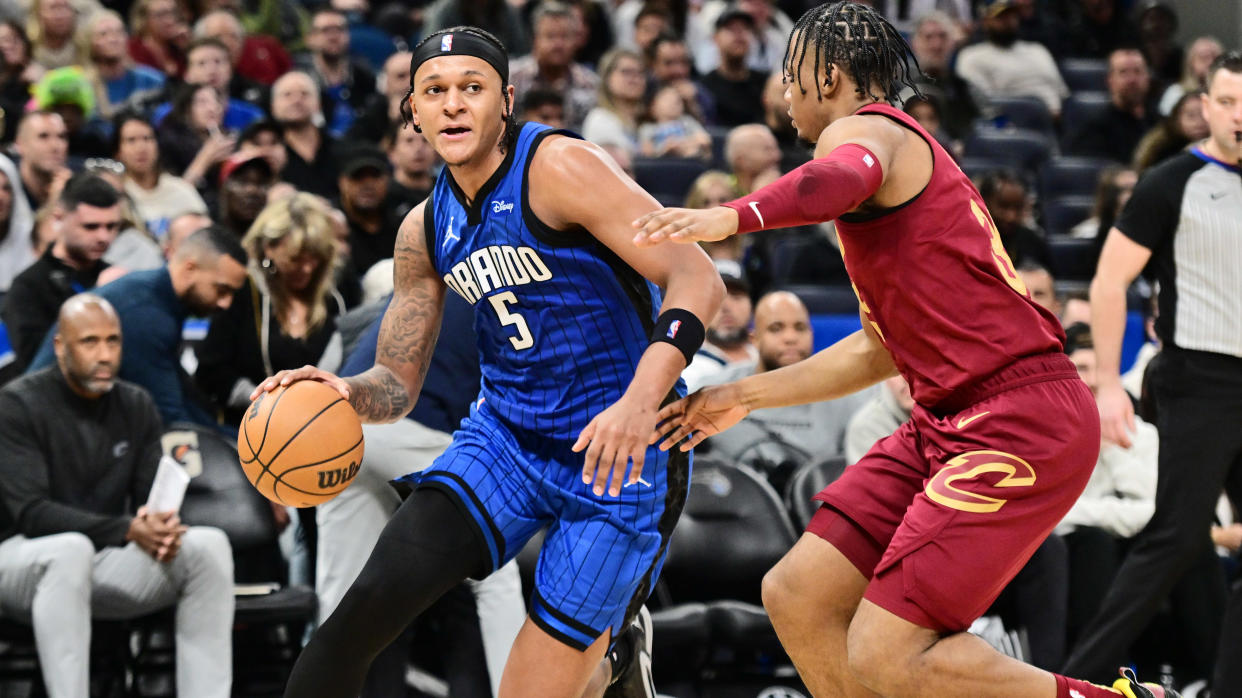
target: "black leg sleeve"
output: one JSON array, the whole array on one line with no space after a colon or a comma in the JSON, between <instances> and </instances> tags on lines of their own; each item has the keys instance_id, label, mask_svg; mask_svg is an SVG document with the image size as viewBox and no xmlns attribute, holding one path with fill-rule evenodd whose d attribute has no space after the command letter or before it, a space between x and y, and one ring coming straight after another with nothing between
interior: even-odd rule
<instances>
[{"instance_id":1,"label":"black leg sleeve","mask_svg":"<svg viewBox=\"0 0 1242 698\"><path fill-rule=\"evenodd\" d=\"M375 656L394 640L415 617L460 580L485 570L487 557L473 525L445 493L430 489L418 489L403 503L386 526L365 566L334 612L315 633L299 657L285 691L286 698L354 698L361 692L367 671Z\"/></svg>"}]
</instances>

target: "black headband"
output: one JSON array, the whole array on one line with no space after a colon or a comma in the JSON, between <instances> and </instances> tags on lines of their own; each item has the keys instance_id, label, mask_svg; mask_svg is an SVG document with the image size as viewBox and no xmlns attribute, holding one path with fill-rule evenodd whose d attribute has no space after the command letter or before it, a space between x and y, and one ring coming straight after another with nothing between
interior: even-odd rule
<instances>
[{"instance_id":1,"label":"black headband","mask_svg":"<svg viewBox=\"0 0 1242 698\"><path fill-rule=\"evenodd\" d=\"M427 61L440 56L459 55L473 56L482 59L494 68L501 78L502 86L509 85L508 58L502 49L491 42L475 34L463 31L450 31L438 36L430 37L414 50L410 66L411 82L418 68Z\"/></svg>"}]
</instances>

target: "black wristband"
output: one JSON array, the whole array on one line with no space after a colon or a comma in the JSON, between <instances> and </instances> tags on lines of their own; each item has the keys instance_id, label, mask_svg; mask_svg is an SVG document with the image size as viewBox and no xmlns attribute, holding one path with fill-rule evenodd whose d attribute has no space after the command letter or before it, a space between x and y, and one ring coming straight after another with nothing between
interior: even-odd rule
<instances>
[{"instance_id":1,"label":"black wristband","mask_svg":"<svg viewBox=\"0 0 1242 698\"><path fill-rule=\"evenodd\" d=\"M705 340L705 328L697 316L686 310L679 308L672 308L661 313L657 320L650 339L651 343L664 342L674 345L683 355L688 366Z\"/></svg>"}]
</instances>

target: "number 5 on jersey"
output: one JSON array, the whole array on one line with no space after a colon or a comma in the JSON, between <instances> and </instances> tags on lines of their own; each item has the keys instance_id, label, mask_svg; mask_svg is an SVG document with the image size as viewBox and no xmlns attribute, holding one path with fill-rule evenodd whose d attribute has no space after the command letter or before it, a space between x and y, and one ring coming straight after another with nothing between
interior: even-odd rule
<instances>
[{"instance_id":1,"label":"number 5 on jersey","mask_svg":"<svg viewBox=\"0 0 1242 698\"><path fill-rule=\"evenodd\" d=\"M499 322L504 326L514 326L517 335L508 338L515 350L524 350L533 346L534 341L527 324L522 315L508 311L507 304L517 305L518 301L513 291L507 291L487 297L497 314Z\"/></svg>"}]
</instances>

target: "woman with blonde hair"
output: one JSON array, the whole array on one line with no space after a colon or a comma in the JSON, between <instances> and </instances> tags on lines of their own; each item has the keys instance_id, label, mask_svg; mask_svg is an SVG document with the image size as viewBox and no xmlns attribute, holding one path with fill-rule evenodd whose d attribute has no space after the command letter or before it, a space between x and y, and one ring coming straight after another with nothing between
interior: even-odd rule
<instances>
[{"instance_id":1,"label":"woman with blonde hair","mask_svg":"<svg viewBox=\"0 0 1242 698\"><path fill-rule=\"evenodd\" d=\"M128 31L120 14L110 9L104 9L96 12L79 25L76 41L89 79L96 88L98 109L104 118L111 118L120 106L133 99L141 99L143 94L154 96L163 88L166 80L164 74L148 66L135 64L128 54Z\"/></svg>"},{"instance_id":2,"label":"woman with blonde hair","mask_svg":"<svg viewBox=\"0 0 1242 698\"><path fill-rule=\"evenodd\" d=\"M598 73L600 77L597 106L588 113L583 125L582 135L587 140L600 146L622 146L632 153L637 152L639 121L645 110L644 99L646 87L646 76L641 55L629 49L617 48L606 53L600 62Z\"/></svg>"},{"instance_id":3,"label":"woman with blonde hair","mask_svg":"<svg viewBox=\"0 0 1242 698\"><path fill-rule=\"evenodd\" d=\"M712 208L742 196L736 180L731 174L717 170L708 170L695 179L688 192L684 204L685 208L698 209ZM740 262L744 255L744 245L741 236L731 236L719 242L705 242L699 243L713 260L725 259Z\"/></svg>"},{"instance_id":4,"label":"woman with blonde hair","mask_svg":"<svg viewBox=\"0 0 1242 698\"><path fill-rule=\"evenodd\" d=\"M309 364L335 371L341 362L340 336L335 332L337 316L345 311L345 304L332 283L337 252L331 209L316 196L300 193L267 205L241 241L250 259L248 283L237 293L229 309L214 317L206 338L197 351L199 363L195 381L221 406L227 423L237 425L249 403L249 394L268 374Z\"/></svg>"},{"instance_id":5,"label":"woman with blonde hair","mask_svg":"<svg viewBox=\"0 0 1242 698\"><path fill-rule=\"evenodd\" d=\"M26 32L32 47L32 60L48 70L86 63L86 55L75 40L80 12L93 11L98 5L91 7L78 7L73 0L32 0L26 22Z\"/></svg>"}]
</instances>

